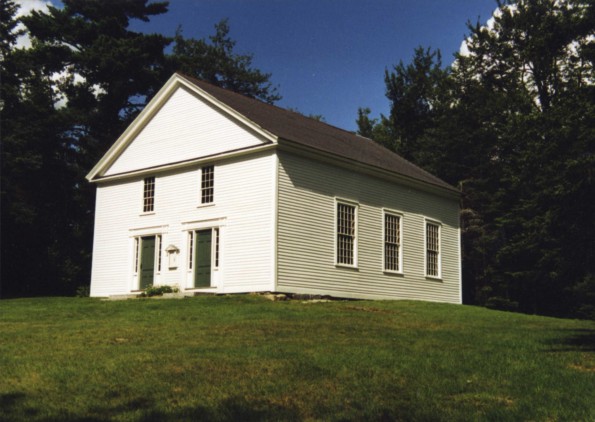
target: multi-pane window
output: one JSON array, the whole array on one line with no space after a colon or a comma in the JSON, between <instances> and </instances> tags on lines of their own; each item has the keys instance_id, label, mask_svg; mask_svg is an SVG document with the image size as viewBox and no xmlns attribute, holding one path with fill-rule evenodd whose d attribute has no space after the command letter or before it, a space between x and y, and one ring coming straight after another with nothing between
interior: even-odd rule
<instances>
[{"instance_id":1,"label":"multi-pane window","mask_svg":"<svg viewBox=\"0 0 595 422\"><path fill-rule=\"evenodd\" d=\"M356 232L356 207L352 205L341 203L337 203L337 224L336 228L337 240L337 249L336 253L337 259L337 264L355 266Z\"/></svg>"},{"instance_id":2,"label":"multi-pane window","mask_svg":"<svg viewBox=\"0 0 595 422\"><path fill-rule=\"evenodd\" d=\"M134 247L135 253L135 258L134 271L135 275L138 271L139 267L139 256L140 238L136 237L134 239L135 245L135 249Z\"/></svg>"},{"instance_id":3,"label":"multi-pane window","mask_svg":"<svg viewBox=\"0 0 595 422\"><path fill-rule=\"evenodd\" d=\"M157 248L157 272L159 272L161 271L162 251L162 236L160 235L158 235L156 240Z\"/></svg>"},{"instance_id":4,"label":"multi-pane window","mask_svg":"<svg viewBox=\"0 0 595 422\"><path fill-rule=\"evenodd\" d=\"M150 212L154 211L155 184L155 177L148 177L144 179L143 202L143 212Z\"/></svg>"},{"instance_id":5,"label":"multi-pane window","mask_svg":"<svg viewBox=\"0 0 595 422\"><path fill-rule=\"evenodd\" d=\"M214 264L215 269L219 268L219 260L220 256L219 252L220 246L220 232L219 228L216 228L212 230L214 230L215 243Z\"/></svg>"},{"instance_id":6,"label":"multi-pane window","mask_svg":"<svg viewBox=\"0 0 595 422\"><path fill-rule=\"evenodd\" d=\"M214 166L207 166L202 168L201 175L201 204L213 203L214 199Z\"/></svg>"},{"instance_id":7,"label":"multi-pane window","mask_svg":"<svg viewBox=\"0 0 595 422\"><path fill-rule=\"evenodd\" d=\"M401 254L401 216L386 213L384 216L384 269L387 271L391 271L400 272L401 270L400 266Z\"/></svg>"},{"instance_id":8,"label":"multi-pane window","mask_svg":"<svg viewBox=\"0 0 595 422\"><path fill-rule=\"evenodd\" d=\"M438 224L427 222L426 225L426 272L427 276L436 277L440 277L440 227Z\"/></svg>"},{"instance_id":9,"label":"multi-pane window","mask_svg":"<svg viewBox=\"0 0 595 422\"><path fill-rule=\"evenodd\" d=\"M193 259L194 251L193 253L194 245L194 233L190 231L189 236L189 244L188 251L189 249L188 262L188 266L189 270L191 270L193 266Z\"/></svg>"}]
</instances>

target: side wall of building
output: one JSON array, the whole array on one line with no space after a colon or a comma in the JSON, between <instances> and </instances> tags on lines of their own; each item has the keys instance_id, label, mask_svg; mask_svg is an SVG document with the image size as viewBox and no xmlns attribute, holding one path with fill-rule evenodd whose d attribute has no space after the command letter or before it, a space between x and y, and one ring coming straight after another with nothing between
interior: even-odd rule
<instances>
[{"instance_id":1,"label":"side wall of building","mask_svg":"<svg viewBox=\"0 0 595 422\"><path fill-rule=\"evenodd\" d=\"M278 208L278 249L277 290L282 292L324 294L342 297L390 299L414 299L454 303L461 303L459 223L458 217L459 205L457 199L438 195L352 170L280 151L278 181L279 185ZM336 265L336 204L338 200L357 205L357 226L356 269ZM384 272L383 258L384 244L383 234L384 211L390 211L401 217L402 243L402 274ZM425 221L437 222L440 227L440 246L441 276L437 278L426 277Z\"/></svg>"},{"instance_id":2,"label":"side wall of building","mask_svg":"<svg viewBox=\"0 0 595 422\"><path fill-rule=\"evenodd\" d=\"M276 156L273 152L263 152L207 164L214 165L214 203L205 205L200 205L200 192L201 172L199 166L155 174L155 210L151 213L143 213L143 178L135 178L114 182L99 183L97 189L94 248L91 289L91 296L104 296L129 293L138 289L138 280L135 272L135 238L146 236L161 236L161 271L156 271L154 284L176 285L183 289L191 286L192 275L188 268L189 236L193 230L218 227L220 234L220 257L219 268L214 276L214 291L222 293L274 290L274 213ZM179 249L178 268L170 268L165 250L171 244Z\"/></svg>"}]
</instances>

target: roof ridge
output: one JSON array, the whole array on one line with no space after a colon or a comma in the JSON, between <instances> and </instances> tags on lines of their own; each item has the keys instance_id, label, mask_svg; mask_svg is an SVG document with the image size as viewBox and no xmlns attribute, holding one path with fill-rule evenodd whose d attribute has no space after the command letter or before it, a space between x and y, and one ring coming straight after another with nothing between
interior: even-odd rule
<instances>
[{"instance_id":1,"label":"roof ridge","mask_svg":"<svg viewBox=\"0 0 595 422\"><path fill-rule=\"evenodd\" d=\"M306 116L299 112L291 110L250 97L180 72L175 73L227 106L232 108L249 120L279 137L291 141L313 148L328 152L335 155L370 165L452 191L459 192L455 187L372 139L316 119Z\"/></svg>"},{"instance_id":2,"label":"roof ridge","mask_svg":"<svg viewBox=\"0 0 595 422\"><path fill-rule=\"evenodd\" d=\"M201 83L207 84L216 89L224 91L232 95L240 97L244 99L255 101L265 106L279 110L280 110L286 113L293 114L301 118L307 119L311 121L326 125L336 130L342 131L352 135L356 135L356 132L350 131L346 129L335 126L325 121L319 120L304 114L298 111L286 108L270 103L268 103L260 99L251 97L217 85L203 79L200 79L183 73L177 70L175 73L191 81L197 81ZM370 139L364 137L361 138Z\"/></svg>"}]
</instances>

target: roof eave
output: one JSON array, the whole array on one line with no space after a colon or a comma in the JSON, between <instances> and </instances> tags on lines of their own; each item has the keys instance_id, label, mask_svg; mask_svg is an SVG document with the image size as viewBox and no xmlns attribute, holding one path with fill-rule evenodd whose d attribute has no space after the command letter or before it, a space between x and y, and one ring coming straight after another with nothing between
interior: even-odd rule
<instances>
[{"instance_id":1,"label":"roof eave","mask_svg":"<svg viewBox=\"0 0 595 422\"><path fill-rule=\"evenodd\" d=\"M372 175L399 181L401 183L455 199L459 199L461 195L461 191L452 186L444 186L424 181L376 166L342 156L310 146L307 146L292 140L281 138L279 140L279 150L283 151L304 153L309 157L317 159L325 159L324 161L330 162L359 170Z\"/></svg>"}]
</instances>

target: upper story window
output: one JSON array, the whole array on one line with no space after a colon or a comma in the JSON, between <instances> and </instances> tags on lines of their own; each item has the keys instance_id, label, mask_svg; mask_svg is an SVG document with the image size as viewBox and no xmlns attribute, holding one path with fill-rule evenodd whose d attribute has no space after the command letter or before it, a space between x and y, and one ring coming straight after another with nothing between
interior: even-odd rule
<instances>
[{"instance_id":1,"label":"upper story window","mask_svg":"<svg viewBox=\"0 0 595 422\"><path fill-rule=\"evenodd\" d=\"M401 216L388 213L384 213L384 270L394 272L402 272L401 264L402 260L401 243Z\"/></svg>"},{"instance_id":2,"label":"upper story window","mask_svg":"<svg viewBox=\"0 0 595 422\"><path fill-rule=\"evenodd\" d=\"M144 179L143 202L143 212L154 212L155 187L155 177L148 177Z\"/></svg>"},{"instance_id":3,"label":"upper story window","mask_svg":"<svg viewBox=\"0 0 595 422\"><path fill-rule=\"evenodd\" d=\"M210 165L202 168L201 173L201 204L206 204L214 202L214 166Z\"/></svg>"},{"instance_id":4,"label":"upper story window","mask_svg":"<svg viewBox=\"0 0 595 422\"><path fill-rule=\"evenodd\" d=\"M430 277L440 277L440 225L436 223L426 222L426 275Z\"/></svg>"},{"instance_id":5,"label":"upper story window","mask_svg":"<svg viewBox=\"0 0 595 422\"><path fill-rule=\"evenodd\" d=\"M357 230L357 206L341 202L337 202L336 227L336 263L339 265L356 266Z\"/></svg>"}]
</instances>

